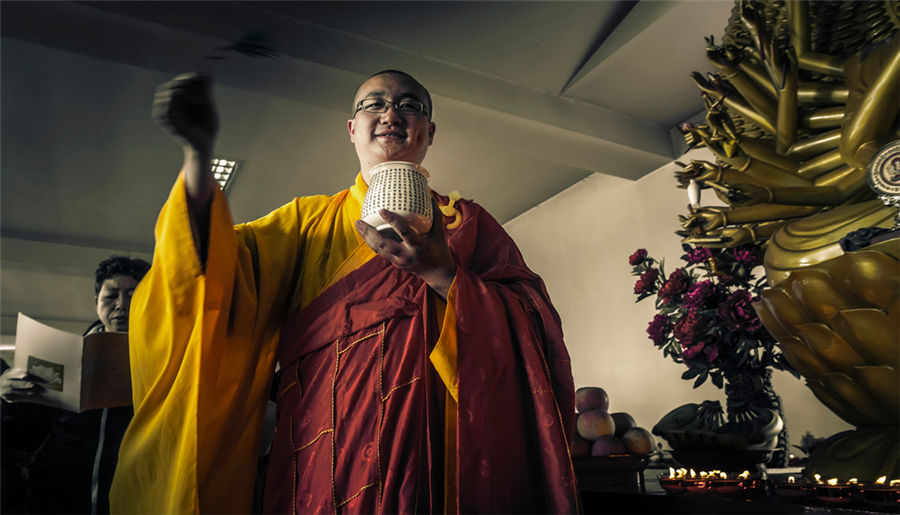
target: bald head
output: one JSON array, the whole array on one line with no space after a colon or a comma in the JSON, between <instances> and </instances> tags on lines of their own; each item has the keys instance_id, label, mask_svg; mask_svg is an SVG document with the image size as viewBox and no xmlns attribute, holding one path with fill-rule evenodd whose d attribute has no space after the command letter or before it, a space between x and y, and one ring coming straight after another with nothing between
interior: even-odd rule
<instances>
[{"instance_id":1,"label":"bald head","mask_svg":"<svg viewBox=\"0 0 900 515\"><path fill-rule=\"evenodd\" d=\"M430 120L433 115L433 103L429 92L419 81L409 74L399 70L390 69L377 72L373 74L358 88L351 107L353 114L357 108L358 103L363 97L362 92L368 82L373 78L384 75L389 75L398 80L408 83L415 92L418 99L426 105L428 118Z\"/></svg>"}]
</instances>

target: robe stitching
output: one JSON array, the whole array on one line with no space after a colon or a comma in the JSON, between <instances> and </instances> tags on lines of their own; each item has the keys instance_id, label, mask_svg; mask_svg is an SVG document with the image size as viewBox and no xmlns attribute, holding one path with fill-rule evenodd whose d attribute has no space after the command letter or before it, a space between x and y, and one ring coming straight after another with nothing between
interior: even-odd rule
<instances>
[{"instance_id":1,"label":"robe stitching","mask_svg":"<svg viewBox=\"0 0 900 515\"><path fill-rule=\"evenodd\" d=\"M335 465L336 425L336 385L340 362L340 348L339 350L340 338L334 342L335 354L335 366L331 388L331 417L332 421L331 442L331 475L332 497L332 507L336 512L336 492Z\"/></svg>"},{"instance_id":2,"label":"robe stitching","mask_svg":"<svg viewBox=\"0 0 900 515\"><path fill-rule=\"evenodd\" d=\"M415 378L412 380L404 384L398 385L394 387L388 392L386 396L382 398L382 402L387 402L391 396L393 392L399 389L410 385L422 379L421 375L420 377Z\"/></svg>"},{"instance_id":3,"label":"robe stitching","mask_svg":"<svg viewBox=\"0 0 900 515\"><path fill-rule=\"evenodd\" d=\"M381 435L383 426L384 406L383 402L379 404L379 410L378 429L376 437L376 459L378 488L376 502L376 512L382 512L382 493L383 485L382 481L380 449ZM379 347L379 363L378 372L379 398L384 398L383 393L384 346L386 325L386 321L383 321L379 332L380 336Z\"/></svg>"},{"instance_id":4,"label":"robe stitching","mask_svg":"<svg viewBox=\"0 0 900 515\"><path fill-rule=\"evenodd\" d=\"M363 486L352 496L339 503L336 507L340 507L362 494L364 490L377 484L373 482Z\"/></svg>"},{"instance_id":5,"label":"robe stitching","mask_svg":"<svg viewBox=\"0 0 900 515\"><path fill-rule=\"evenodd\" d=\"M294 449L295 452L300 451L308 447L313 444L322 436L327 433L333 432L333 428L329 428L321 431L320 433L315 436L312 440L305 444L301 446Z\"/></svg>"},{"instance_id":6,"label":"robe stitching","mask_svg":"<svg viewBox=\"0 0 900 515\"><path fill-rule=\"evenodd\" d=\"M384 330L383 326L380 330L358 339L354 341L349 344L344 348L338 350L338 354L342 354L349 350L353 346L358 343L374 336L381 334Z\"/></svg>"},{"instance_id":7,"label":"robe stitching","mask_svg":"<svg viewBox=\"0 0 900 515\"><path fill-rule=\"evenodd\" d=\"M285 387L279 392L278 397L279 399L289 390L295 385L297 384L297 381L293 381Z\"/></svg>"}]
</instances>

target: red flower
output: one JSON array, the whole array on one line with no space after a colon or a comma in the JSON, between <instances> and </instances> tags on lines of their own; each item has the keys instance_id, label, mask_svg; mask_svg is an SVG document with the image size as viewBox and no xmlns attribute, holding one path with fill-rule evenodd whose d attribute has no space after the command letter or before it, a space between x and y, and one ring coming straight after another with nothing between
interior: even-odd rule
<instances>
[{"instance_id":1,"label":"red flower","mask_svg":"<svg viewBox=\"0 0 900 515\"><path fill-rule=\"evenodd\" d=\"M673 336L685 347L695 343L705 327L705 320L697 311L692 309L678 320L673 327Z\"/></svg>"},{"instance_id":2,"label":"red flower","mask_svg":"<svg viewBox=\"0 0 900 515\"><path fill-rule=\"evenodd\" d=\"M703 342L696 342L698 343L684 344L682 346L682 354L685 359L692 359L699 353L704 349L705 343Z\"/></svg>"},{"instance_id":3,"label":"red flower","mask_svg":"<svg viewBox=\"0 0 900 515\"><path fill-rule=\"evenodd\" d=\"M641 264L644 260L647 257L648 253L646 249L641 248L635 251L629 258L629 265L635 266Z\"/></svg>"},{"instance_id":4,"label":"red flower","mask_svg":"<svg viewBox=\"0 0 900 515\"><path fill-rule=\"evenodd\" d=\"M637 294L652 293L655 289L655 284L659 276L659 271L654 268L650 268L640 276L639 280L635 284L634 289L634 293Z\"/></svg>"},{"instance_id":5,"label":"red flower","mask_svg":"<svg viewBox=\"0 0 900 515\"><path fill-rule=\"evenodd\" d=\"M689 275L681 268L677 268L671 273L669 277L660 289L658 295L664 304L674 301L679 296L687 290L691 280Z\"/></svg>"},{"instance_id":6,"label":"red flower","mask_svg":"<svg viewBox=\"0 0 900 515\"><path fill-rule=\"evenodd\" d=\"M752 301L750 292L744 289L740 289L729 295L719 306L717 310L719 317L723 319L728 327L733 330L743 330L749 332L755 331L761 327L761 322L751 304Z\"/></svg>"},{"instance_id":7,"label":"red flower","mask_svg":"<svg viewBox=\"0 0 900 515\"><path fill-rule=\"evenodd\" d=\"M686 359L692 359L698 356L705 355L708 363L712 363L717 357L719 352L717 344L709 344L703 341L681 346L683 347L682 355Z\"/></svg>"}]
</instances>

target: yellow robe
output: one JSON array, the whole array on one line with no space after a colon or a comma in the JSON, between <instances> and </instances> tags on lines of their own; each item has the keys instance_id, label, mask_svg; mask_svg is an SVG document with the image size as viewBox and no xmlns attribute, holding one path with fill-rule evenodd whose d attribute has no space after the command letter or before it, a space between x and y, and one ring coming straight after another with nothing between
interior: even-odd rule
<instances>
[{"instance_id":1,"label":"yellow robe","mask_svg":"<svg viewBox=\"0 0 900 515\"><path fill-rule=\"evenodd\" d=\"M211 204L207 266L204 271L195 251L182 176L177 180L157 222L153 266L135 292L131 307L130 348L135 415L123 439L110 497L112 513L238 513L250 511L263 417L275 364L275 351L282 322L317 297L323 290L374 256L354 228L367 187L359 174L353 186L335 195L299 198L254 222L233 226L224 196L218 189ZM446 309L442 333L431 358L452 396L456 396L456 337L453 308ZM454 400L448 397L448 408L453 410Z\"/></svg>"}]
</instances>

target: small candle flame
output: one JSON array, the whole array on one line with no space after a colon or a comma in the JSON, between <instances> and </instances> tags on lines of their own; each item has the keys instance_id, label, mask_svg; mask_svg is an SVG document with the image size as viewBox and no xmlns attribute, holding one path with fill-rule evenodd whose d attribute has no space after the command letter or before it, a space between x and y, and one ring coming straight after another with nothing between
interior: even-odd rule
<instances>
[{"instance_id":1,"label":"small candle flame","mask_svg":"<svg viewBox=\"0 0 900 515\"><path fill-rule=\"evenodd\" d=\"M727 474L724 472L720 472L719 474L722 480L727 479Z\"/></svg>"},{"instance_id":2,"label":"small candle flame","mask_svg":"<svg viewBox=\"0 0 900 515\"><path fill-rule=\"evenodd\" d=\"M794 476L789 476L788 479L787 483L791 484L795 483L795 479Z\"/></svg>"},{"instance_id":3,"label":"small candle flame","mask_svg":"<svg viewBox=\"0 0 900 515\"><path fill-rule=\"evenodd\" d=\"M821 483L821 475L819 474L814 474L814 479L817 483Z\"/></svg>"},{"instance_id":4,"label":"small candle flame","mask_svg":"<svg viewBox=\"0 0 900 515\"><path fill-rule=\"evenodd\" d=\"M900 479L893 479L889 482L889 486L900 486Z\"/></svg>"},{"instance_id":5,"label":"small candle flame","mask_svg":"<svg viewBox=\"0 0 900 515\"><path fill-rule=\"evenodd\" d=\"M694 469L690 469L690 476L692 479L696 477L696 473L695 473Z\"/></svg>"},{"instance_id":6,"label":"small candle flame","mask_svg":"<svg viewBox=\"0 0 900 515\"><path fill-rule=\"evenodd\" d=\"M674 479L675 477L675 472L674 468L670 467L669 468L669 479Z\"/></svg>"},{"instance_id":7,"label":"small candle flame","mask_svg":"<svg viewBox=\"0 0 900 515\"><path fill-rule=\"evenodd\" d=\"M852 478L847 481L848 484L854 485L858 483L858 479L856 478Z\"/></svg>"},{"instance_id":8,"label":"small candle flame","mask_svg":"<svg viewBox=\"0 0 900 515\"><path fill-rule=\"evenodd\" d=\"M737 476L742 479L746 479L748 478L750 474L748 470L746 470Z\"/></svg>"},{"instance_id":9,"label":"small candle flame","mask_svg":"<svg viewBox=\"0 0 900 515\"><path fill-rule=\"evenodd\" d=\"M702 479L706 478L709 474L705 471L701 471L699 474L700 478Z\"/></svg>"},{"instance_id":10,"label":"small candle flame","mask_svg":"<svg viewBox=\"0 0 900 515\"><path fill-rule=\"evenodd\" d=\"M831 478L826 481L826 482L829 486L833 486L837 485L838 481L838 479L836 478Z\"/></svg>"},{"instance_id":11,"label":"small candle flame","mask_svg":"<svg viewBox=\"0 0 900 515\"><path fill-rule=\"evenodd\" d=\"M876 479L875 483L878 485L884 485L886 481L886 475L884 475Z\"/></svg>"}]
</instances>

